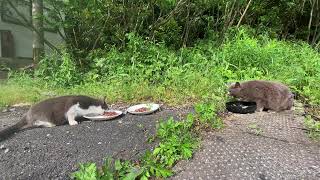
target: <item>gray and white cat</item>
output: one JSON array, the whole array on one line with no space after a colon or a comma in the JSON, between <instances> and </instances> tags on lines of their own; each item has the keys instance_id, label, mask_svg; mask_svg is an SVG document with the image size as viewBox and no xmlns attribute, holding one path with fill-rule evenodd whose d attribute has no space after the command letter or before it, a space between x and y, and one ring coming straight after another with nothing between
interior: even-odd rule
<instances>
[{"instance_id":1,"label":"gray and white cat","mask_svg":"<svg viewBox=\"0 0 320 180\"><path fill-rule=\"evenodd\" d=\"M272 110L277 112L285 110L289 110L292 108L294 100L294 96L287 86L281 83L277 82L266 81L260 80L253 80L251 81L247 81L241 83L237 82L229 87L229 95L240 99L246 101L256 102L257 106L257 112L261 112L264 109Z\"/></svg>"},{"instance_id":2,"label":"gray and white cat","mask_svg":"<svg viewBox=\"0 0 320 180\"><path fill-rule=\"evenodd\" d=\"M19 122L12 126L0 131L0 141L5 139L16 132L26 128L41 127L52 127L62 125L67 123L70 125L74 125L78 124L76 118L87 114L94 113L101 114L109 108L104 100L100 100L96 99L86 96L61 96L58 97L47 99L36 104L32 106Z\"/></svg>"}]
</instances>

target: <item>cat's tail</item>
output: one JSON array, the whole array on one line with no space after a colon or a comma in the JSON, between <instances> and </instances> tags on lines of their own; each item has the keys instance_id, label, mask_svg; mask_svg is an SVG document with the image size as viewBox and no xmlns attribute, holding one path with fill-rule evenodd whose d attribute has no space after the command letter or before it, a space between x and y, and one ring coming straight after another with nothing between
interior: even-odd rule
<instances>
[{"instance_id":1,"label":"cat's tail","mask_svg":"<svg viewBox=\"0 0 320 180\"><path fill-rule=\"evenodd\" d=\"M27 125L27 120L25 115L19 122L11 126L0 131L0 141L2 141L8 138L16 132L17 132L22 129Z\"/></svg>"}]
</instances>

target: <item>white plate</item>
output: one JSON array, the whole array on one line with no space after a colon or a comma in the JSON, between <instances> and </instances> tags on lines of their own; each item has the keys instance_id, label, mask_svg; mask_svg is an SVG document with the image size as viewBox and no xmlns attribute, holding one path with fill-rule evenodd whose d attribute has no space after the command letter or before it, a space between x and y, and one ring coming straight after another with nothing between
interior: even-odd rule
<instances>
[{"instance_id":1,"label":"white plate","mask_svg":"<svg viewBox=\"0 0 320 180\"><path fill-rule=\"evenodd\" d=\"M150 103L146 103L148 104L140 104L132 106L127 109L127 113L128 112L132 114L136 114L139 115L137 114L141 115L150 114L154 112L159 109L160 105L158 104ZM149 108L150 108L150 111L142 112L136 112L134 111L140 108L144 108L142 107Z\"/></svg>"},{"instance_id":2,"label":"white plate","mask_svg":"<svg viewBox=\"0 0 320 180\"><path fill-rule=\"evenodd\" d=\"M99 114L89 114L82 117L84 117L91 120L108 120L113 119L121 115L122 113L122 111L114 110L108 110L105 112L116 112L117 114L118 115L111 116L107 116Z\"/></svg>"}]
</instances>

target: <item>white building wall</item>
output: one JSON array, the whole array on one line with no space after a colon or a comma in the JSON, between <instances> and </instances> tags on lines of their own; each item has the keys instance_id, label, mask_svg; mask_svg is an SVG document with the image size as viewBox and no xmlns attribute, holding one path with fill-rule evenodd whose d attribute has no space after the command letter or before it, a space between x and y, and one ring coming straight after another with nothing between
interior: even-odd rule
<instances>
[{"instance_id":1,"label":"white building wall","mask_svg":"<svg viewBox=\"0 0 320 180\"><path fill-rule=\"evenodd\" d=\"M14 11L8 9L1 9L3 8L9 8L9 6L4 4L1 7L1 0L0 1L0 30L7 30L11 31L14 40L15 54L16 57L27 57L31 58L32 56L32 44L33 40L32 31L28 28L22 25L20 25L12 23L5 21L2 18L1 13L2 15L1 10L4 12L7 10L14 12ZM25 17L31 20L31 5L29 6L27 4L31 2L27 0L15 0L11 2L18 4L16 5L18 6L15 7L19 9L20 13L24 14ZM58 33L49 32L45 31L45 39L49 41L52 45L59 46L63 43L62 39ZM49 47L45 45L45 47L46 53L50 52L50 48ZM0 49L0 57L2 56L1 47ZM15 16L14 14L15 18L19 18L16 14Z\"/></svg>"},{"instance_id":2,"label":"white building wall","mask_svg":"<svg viewBox=\"0 0 320 180\"><path fill-rule=\"evenodd\" d=\"M4 22L0 19L0 30L10 30L12 33L14 39L15 53L16 57L32 57L32 43L33 39L32 35L32 31L25 27L21 25L18 25ZM63 42L62 38L56 33L49 32L45 32L45 38L51 43L56 46L60 46ZM47 52L45 53L50 52L50 48L46 46L45 48ZM1 55L2 55L1 49L0 51Z\"/></svg>"}]
</instances>

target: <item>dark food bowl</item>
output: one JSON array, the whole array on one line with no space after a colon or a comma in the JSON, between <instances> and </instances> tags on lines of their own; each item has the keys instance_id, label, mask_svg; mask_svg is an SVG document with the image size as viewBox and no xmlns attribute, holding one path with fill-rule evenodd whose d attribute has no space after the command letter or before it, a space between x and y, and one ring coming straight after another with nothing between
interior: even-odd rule
<instances>
[{"instance_id":1,"label":"dark food bowl","mask_svg":"<svg viewBox=\"0 0 320 180\"><path fill-rule=\"evenodd\" d=\"M254 113L257 107L256 108L256 103L254 102L235 101L231 102L227 102L226 105L227 110L234 113L246 114L249 113Z\"/></svg>"}]
</instances>

